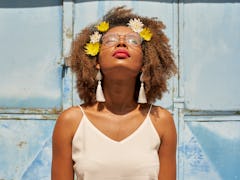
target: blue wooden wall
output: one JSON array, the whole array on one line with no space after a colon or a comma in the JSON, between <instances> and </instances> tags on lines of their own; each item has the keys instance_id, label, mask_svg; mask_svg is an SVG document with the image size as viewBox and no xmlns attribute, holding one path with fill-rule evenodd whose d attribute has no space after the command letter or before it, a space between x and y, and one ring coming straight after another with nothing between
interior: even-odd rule
<instances>
[{"instance_id":1,"label":"blue wooden wall","mask_svg":"<svg viewBox=\"0 0 240 180\"><path fill-rule=\"evenodd\" d=\"M239 79L240 71L240 1L206 0L176 1L165 0L155 1L87 1L77 0L73 2L69 0L53 0L31 1L1 0L0 5L0 99L0 180L50 180L51 158L51 136L55 121L60 111L70 106L80 103L73 82L75 78L69 69L64 67L65 59L68 55L71 43L77 32L85 26L99 19L107 10L117 5L126 5L141 15L159 17L167 26L165 31L170 39L171 44L179 70L179 75L168 81L170 90L161 101L155 103L166 107L173 113L178 132L178 151L177 155L178 165L177 179L182 180L240 180L240 83Z\"/></svg>"}]
</instances>

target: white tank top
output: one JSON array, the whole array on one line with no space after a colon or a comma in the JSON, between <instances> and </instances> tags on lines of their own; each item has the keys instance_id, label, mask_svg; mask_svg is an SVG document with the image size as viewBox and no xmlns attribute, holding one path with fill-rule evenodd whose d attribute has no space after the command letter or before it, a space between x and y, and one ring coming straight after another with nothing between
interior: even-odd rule
<instances>
[{"instance_id":1,"label":"white tank top","mask_svg":"<svg viewBox=\"0 0 240 180\"><path fill-rule=\"evenodd\" d=\"M150 109L144 121L134 132L124 139L120 141L116 141L110 138L97 129L87 117L81 107L79 106L83 112L83 116L78 128L73 138L72 145L72 158L74 162L74 166L73 167L78 180L158 180L159 168L158 150L160 145L160 138L149 116Z\"/></svg>"}]
</instances>

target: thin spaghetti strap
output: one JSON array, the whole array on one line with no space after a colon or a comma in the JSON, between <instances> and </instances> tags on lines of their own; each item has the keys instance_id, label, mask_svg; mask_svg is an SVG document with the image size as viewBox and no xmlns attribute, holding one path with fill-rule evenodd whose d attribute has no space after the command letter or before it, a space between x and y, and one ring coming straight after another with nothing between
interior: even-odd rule
<instances>
[{"instance_id":1,"label":"thin spaghetti strap","mask_svg":"<svg viewBox=\"0 0 240 180\"><path fill-rule=\"evenodd\" d=\"M85 114L83 108L82 109L81 105L78 105L78 106L83 114L84 116Z\"/></svg>"},{"instance_id":2,"label":"thin spaghetti strap","mask_svg":"<svg viewBox=\"0 0 240 180\"><path fill-rule=\"evenodd\" d=\"M147 117L150 113L153 105L151 104L149 109L148 112Z\"/></svg>"}]
</instances>

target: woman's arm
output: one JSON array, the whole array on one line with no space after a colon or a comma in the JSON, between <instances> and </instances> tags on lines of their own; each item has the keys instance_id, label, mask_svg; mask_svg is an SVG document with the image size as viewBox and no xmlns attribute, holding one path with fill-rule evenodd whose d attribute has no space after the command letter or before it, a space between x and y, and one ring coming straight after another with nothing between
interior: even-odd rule
<instances>
[{"instance_id":1,"label":"woman's arm","mask_svg":"<svg viewBox=\"0 0 240 180\"><path fill-rule=\"evenodd\" d=\"M52 162L51 179L54 180L73 180L74 178L73 166L72 155L72 140L79 123L77 120L81 119L81 112L79 117L79 111L76 111L76 108L70 108L62 113L59 117L55 125L55 126L52 138Z\"/></svg>"},{"instance_id":2,"label":"woman's arm","mask_svg":"<svg viewBox=\"0 0 240 180\"><path fill-rule=\"evenodd\" d=\"M159 134L161 138L161 143L159 151L160 169L158 180L176 180L176 156L177 136L176 129L172 115L166 110L159 108L158 113L159 114L157 122L157 128L159 132Z\"/></svg>"}]
</instances>

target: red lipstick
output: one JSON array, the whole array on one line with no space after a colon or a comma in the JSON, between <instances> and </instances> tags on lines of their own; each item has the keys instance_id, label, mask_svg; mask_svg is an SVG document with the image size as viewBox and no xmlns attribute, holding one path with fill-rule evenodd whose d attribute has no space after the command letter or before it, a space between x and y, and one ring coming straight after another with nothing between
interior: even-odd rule
<instances>
[{"instance_id":1,"label":"red lipstick","mask_svg":"<svg viewBox=\"0 0 240 180\"><path fill-rule=\"evenodd\" d=\"M115 52L114 50L113 57L121 59L124 59L130 57L130 56L129 52L125 49L117 49Z\"/></svg>"}]
</instances>

